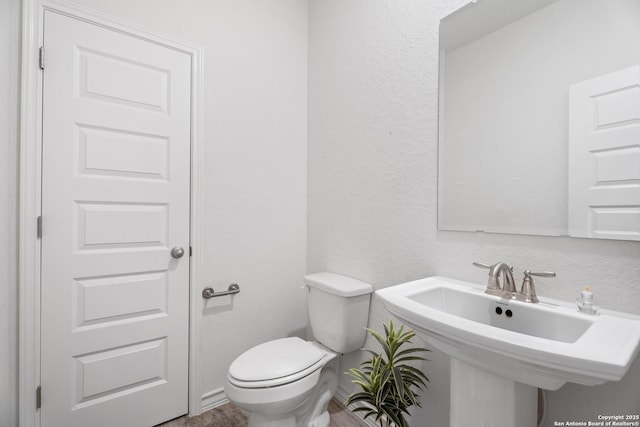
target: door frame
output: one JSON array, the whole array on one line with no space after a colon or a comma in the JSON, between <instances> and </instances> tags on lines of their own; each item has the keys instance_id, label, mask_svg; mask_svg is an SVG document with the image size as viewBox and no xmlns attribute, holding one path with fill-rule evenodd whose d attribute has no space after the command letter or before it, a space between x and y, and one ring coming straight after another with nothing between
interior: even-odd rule
<instances>
[{"instance_id":1,"label":"door frame","mask_svg":"<svg viewBox=\"0 0 640 427\"><path fill-rule=\"evenodd\" d=\"M199 290L201 263L201 249L200 234L202 169L199 164L202 149L203 101L200 91L202 87L203 65L203 50L201 46L175 38L64 0L23 0L22 5L21 98L20 139L19 232L18 276L19 293L18 342L18 418L20 427L40 427L40 411L36 409L36 391L40 381L41 350L40 345L40 286L41 242L37 234L37 220L41 213L42 139L42 105L43 75L39 65L39 49L43 44L43 17L46 10L59 13L183 52L191 57L191 152L190 245L192 249L190 260L189 308L188 409L190 416L201 413L200 350L200 336L202 299Z\"/></svg>"}]
</instances>

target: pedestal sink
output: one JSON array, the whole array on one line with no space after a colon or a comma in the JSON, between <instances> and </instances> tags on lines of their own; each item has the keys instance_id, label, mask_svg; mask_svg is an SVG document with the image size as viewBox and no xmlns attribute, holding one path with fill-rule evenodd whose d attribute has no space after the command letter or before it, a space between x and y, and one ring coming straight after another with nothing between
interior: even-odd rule
<instances>
[{"instance_id":1,"label":"pedestal sink","mask_svg":"<svg viewBox=\"0 0 640 427\"><path fill-rule=\"evenodd\" d=\"M544 298L538 303L528 303L486 294L484 286L442 277L432 277L382 289L376 292L388 310L413 329L431 345L451 356L451 393L450 426L536 427L537 387L555 391L567 382L588 385L595 385L622 379L640 350L640 316L604 310L595 316L578 312L575 304Z\"/></svg>"}]
</instances>

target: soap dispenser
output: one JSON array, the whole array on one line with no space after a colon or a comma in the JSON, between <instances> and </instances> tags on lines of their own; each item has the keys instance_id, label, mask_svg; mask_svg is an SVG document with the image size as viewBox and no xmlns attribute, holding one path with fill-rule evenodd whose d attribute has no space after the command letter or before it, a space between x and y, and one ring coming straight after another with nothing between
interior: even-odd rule
<instances>
[{"instance_id":1,"label":"soap dispenser","mask_svg":"<svg viewBox=\"0 0 640 427\"><path fill-rule=\"evenodd\" d=\"M598 307L594 305L593 294L589 286L585 286L582 291L580 295L576 300L577 305L578 307L578 311L587 314L593 315L597 314Z\"/></svg>"}]
</instances>

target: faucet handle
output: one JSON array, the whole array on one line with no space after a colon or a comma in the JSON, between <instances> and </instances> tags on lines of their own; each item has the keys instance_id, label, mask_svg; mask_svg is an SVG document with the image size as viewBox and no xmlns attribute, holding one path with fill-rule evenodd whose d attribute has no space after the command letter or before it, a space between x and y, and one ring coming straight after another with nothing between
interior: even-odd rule
<instances>
[{"instance_id":1,"label":"faucet handle","mask_svg":"<svg viewBox=\"0 0 640 427\"><path fill-rule=\"evenodd\" d=\"M491 269L492 267L491 265L483 263L477 262L473 262L473 265L480 268Z\"/></svg>"},{"instance_id":2,"label":"faucet handle","mask_svg":"<svg viewBox=\"0 0 640 427\"><path fill-rule=\"evenodd\" d=\"M525 277L528 273L529 276L549 277L556 277L556 273L555 272L547 271L536 272L532 272L529 270L525 270L524 275L525 273Z\"/></svg>"},{"instance_id":3,"label":"faucet handle","mask_svg":"<svg viewBox=\"0 0 640 427\"><path fill-rule=\"evenodd\" d=\"M524 276L521 290L520 294L517 295L517 299L527 302L536 303L540 301L537 297L533 280L532 276L545 277L555 277L557 273L548 271L532 272L528 269L524 271Z\"/></svg>"},{"instance_id":4,"label":"faucet handle","mask_svg":"<svg viewBox=\"0 0 640 427\"><path fill-rule=\"evenodd\" d=\"M496 278L491 276L491 271L494 266L488 264L477 262L473 262L473 265L477 267L486 269L490 270L488 279L486 292L491 294L495 294L495 295L499 294L502 290L499 284L496 280Z\"/></svg>"}]
</instances>

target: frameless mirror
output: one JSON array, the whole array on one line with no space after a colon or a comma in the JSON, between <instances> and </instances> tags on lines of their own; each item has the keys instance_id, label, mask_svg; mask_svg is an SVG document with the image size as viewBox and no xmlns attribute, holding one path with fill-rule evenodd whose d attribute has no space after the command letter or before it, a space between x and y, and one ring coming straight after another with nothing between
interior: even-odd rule
<instances>
[{"instance_id":1,"label":"frameless mirror","mask_svg":"<svg viewBox=\"0 0 640 427\"><path fill-rule=\"evenodd\" d=\"M505 233L640 240L640 43L640 2L636 0L477 0L443 19L440 26L440 72L438 226L442 230L477 231Z\"/></svg>"}]
</instances>

